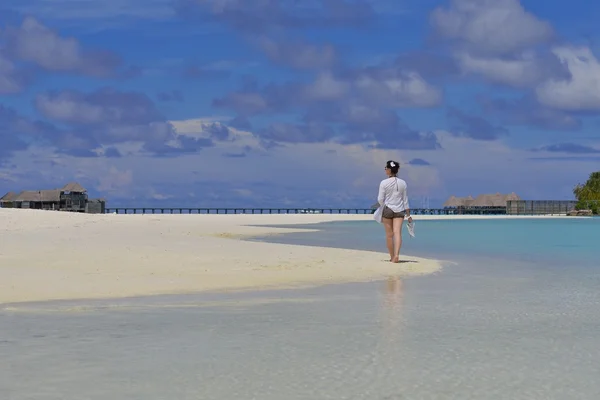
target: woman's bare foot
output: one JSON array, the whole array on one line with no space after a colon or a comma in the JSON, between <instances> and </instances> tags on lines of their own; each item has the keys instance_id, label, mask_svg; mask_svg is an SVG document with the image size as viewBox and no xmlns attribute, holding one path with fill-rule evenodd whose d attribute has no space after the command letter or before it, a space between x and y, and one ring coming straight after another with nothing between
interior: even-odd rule
<instances>
[{"instance_id":1,"label":"woman's bare foot","mask_svg":"<svg viewBox=\"0 0 600 400\"><path fill-rule=\"evenodd\" d=\"M399 262L399 257L395 257L390 261L393 263L399 263L400 261Z\"/></svg>"}]
</instances>

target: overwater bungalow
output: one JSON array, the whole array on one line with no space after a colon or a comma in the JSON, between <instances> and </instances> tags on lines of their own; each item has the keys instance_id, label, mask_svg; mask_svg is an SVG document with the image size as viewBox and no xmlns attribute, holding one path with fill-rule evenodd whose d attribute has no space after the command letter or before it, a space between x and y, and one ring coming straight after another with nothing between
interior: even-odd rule
<instances>
[{"instance_id":1,"label":"overwater bungalow","mask_svg":"<svg viewBox=\"0 0 600 400\"><path fill-rule=\"evenodd\" d=\"M475 199L471 196L465 197L457 197L453 195L443 204L444 209L445 208L462 208L470 206L470 205L474 200Z\"/></svg>"},{"instance_id":2,"label":"overwater bungalow","mask_svg":"<svg viewBox=\"0 0 600 400\"><path fill-rule=\"evenodd\" d=\"M0 207L5 208L35 209L48 210L67 211L71 212L104 213L105 209L105 199L89 199L86 189L76 182L72 182L59 189L25 190L18 193L13 192L9 192L0 198Z\"/></svg>"},{"instance_id":3,"label":"overwater bungalow","mask_svg":"<svg viewBox=\"0 0 600 400\"><path fill-rule=\"evenodd\" d=\"M447 201L442 206L447 209L455 209L459 212L467 211L469 210L474 211L493 208L495 209L507 207L507 202L513 200L522 200L515 192L508 194L502 194L498 193L494 194L481 194L474 198L472 196L462 197L450 196Z\"/></svg>"}]
</instances>

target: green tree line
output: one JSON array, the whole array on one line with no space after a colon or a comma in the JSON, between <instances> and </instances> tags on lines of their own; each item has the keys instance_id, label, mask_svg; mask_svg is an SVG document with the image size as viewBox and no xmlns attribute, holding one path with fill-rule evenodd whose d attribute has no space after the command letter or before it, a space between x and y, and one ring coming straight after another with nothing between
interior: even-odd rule
<instances>
[{"instance_id":1,"label":"green tree line","mask_svg":"<svg viewBox=\"0 0 600 400\"><path fill-rule=\"evenodd\" d=\"M579 184L574 187L573 192L577 201L576 209L589 209L596 215L598 215L600 211L600 171L590 173L588 180L587 180L585 184Z\"/></svg>"}]
</instances>

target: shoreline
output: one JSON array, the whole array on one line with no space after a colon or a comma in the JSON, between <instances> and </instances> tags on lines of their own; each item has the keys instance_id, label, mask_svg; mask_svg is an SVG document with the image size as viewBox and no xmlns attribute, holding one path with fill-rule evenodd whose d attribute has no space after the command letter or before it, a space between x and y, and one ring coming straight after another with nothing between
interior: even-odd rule
<instances>
[{"instance_id":1,"label":"shoreline","mask_svg":"<svg viewBox=\"0 0 600 400\"><path fill-rule=\"evenodd\" d=\"M0 209L1 228L0 237L4 247L0 252L0 305L41 301L111 299L176 294L198 294L206 292L238 292L306 288L330 284L364 282L384 279L390 276L421 276L438 272L449 261L417 257L403 256L408 263L392 264L384 260L388 257L384 247L379 252L323 247L271 243L246 239L296 232L319 232L319 223L349 221L374 221L371 214L86 214L36 210ZM518 219L581 218L562 215L524 216L488 215L417 215L414 220L483 219ZM310 227L294 228L289 225L315 225Z\"/></svg>"},{"instance_id":2,"label":"shoreline","mask_svg":"<svg viewBox=\"0 0 600 400\"><path fill-rule=\"evenodd\" d=\"M3 247L0 251L0 305L6 306L21 303L72 300L116 299L175 294L199 294L205 292L267 291L274 289L310 288L330 284L364 282L384 279L389 276L420 276L438 272L442 267L442 261L424 258L403 256L407 263L393 264L388 261L386 252L377 252L247 241L243 238L294 232L311 232L319 229L281 228L263 225L297 225L348 219L349 215L299 214L272 214L268 215L234 214L225 215L203 214L138 214L134 215L86 214L33 210L0 209L0 218L3 222L0 232ZM373 215L357 215L368 220Z\"/></svg>"},{"instance_id":3,"label":"shoreline","mask_svg":"<svg viewBox=\"0 0 600 400\"><path fill-rule=\"evenodd\" d=\"M328 222L342 220L365 220L374 221L373 214L337 213L284 213L260 214L242 213L218 214L214 213L208 214L204 213L200 214L194 213L190 214L184 213L167 213L163 214L157 213L118 214L114 213L109 213L105 214L85 214L88 215L130 216L141 216L150 217L155 216L176 217L183 216L188 217L205 216L216 217L237 216L244 217L277 218L277 217L290 218L296 217L303 218L318 222ZM585 216L571 216L564 213L560 214L534 214L530 215L494 214L481 215L477 214L452 214L448 215L422 214L412 214L414 219L438 220L453 219L523 219L532 218L537 219L570 218L585 218ZM24 210L27 211L41 211L39 210ZM57 211L48 211L52 213ZM0 208L0 212L4 209Z\"/></svg>"}]
</instances>

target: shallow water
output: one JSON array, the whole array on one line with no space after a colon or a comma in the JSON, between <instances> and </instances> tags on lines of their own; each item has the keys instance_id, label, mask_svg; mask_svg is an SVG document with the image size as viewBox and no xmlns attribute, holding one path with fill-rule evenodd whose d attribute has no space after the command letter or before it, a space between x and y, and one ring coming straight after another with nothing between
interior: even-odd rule
<instances>
[{"instance_id":1,"label":"shallow water","mask_svg":"<svg viewBox=\"0 0 600 400\"><path fill-rule=\"evenodd\" d=\"M162 296L111 301L55 302L0 307L0 395L1 400L200 399L420 399L522 399L559 400L600 399L600 291L600 269L586 264L569 265L501 259L494 255L447 266L442 272L431 276L406 279L390 278L381 282L325 286L308 290L294 290L253 293Z\"/></svg>"},{"instance_id":2,"label":"shallow water","mask_svg":"<svg viewBox=\"0 0 600 400\"><path fill-rule=\"evenodd\" d=\"M598 239L600 235L600 217L592 218L559 218L471 219L419 220L416 215L416 238L411 238L404 227L402 254L426 257L438 257L455 260L468 260L474 257L493 258L500 258L512 261L529 261L536 262L596 265L600 266L599 259ZM351 248L388 252L385 248L383 226L373 221L349 221L345 222L334 222L293 227L317 228L321 231L307 233L294 233L254 239L276 242Z\"/></svg>"},{"instance_id":3,"label":"shallow water","mask_svg":"<svg viewBox=\"0 0 600 400\"><path fill-rule=\"evenodd\" d=\"M17 306L0 313L0 354L3 361L0 371L0 391L8 394L6 399L205 399L594 399L600 397L600 358L598 274L590 274L586 280L559 281L554 271L541 273L512 266L493 274L476 266L454 266L435 276L362 284L329 286L314 289L237 295L175 296L107 302L57 303Z\"/></svg>"}]
</instances>

